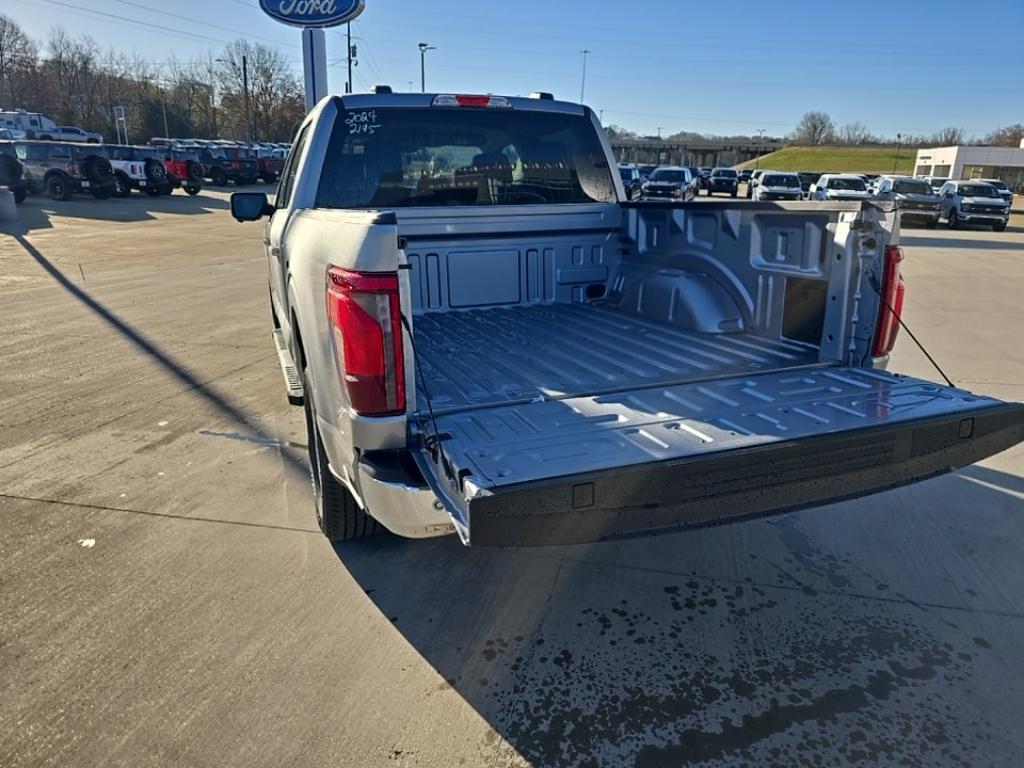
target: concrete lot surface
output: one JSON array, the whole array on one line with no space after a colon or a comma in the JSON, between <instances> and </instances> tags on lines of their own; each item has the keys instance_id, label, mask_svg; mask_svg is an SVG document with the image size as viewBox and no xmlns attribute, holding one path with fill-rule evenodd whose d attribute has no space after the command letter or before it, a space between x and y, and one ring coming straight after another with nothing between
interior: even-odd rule
<instances>
[{"instance_id":1,"label":"concrete lot surface","mask_svg":"<svg viewBox=\"0 0 1024 768\"><path fill-rule=\"evenodd\" d=\"M223 192L115 201L29 199L19 224L0 231L0 511L0 766L217 766L814 766L1020 766L1024 761L1024 451L1018 448L955 474L859 501L716 529L600 545L511 551L466 550L454 538L417 542L388 537L332 548L316 530L305 462L302 411L287 406L271 339L260 226L230 221ZM1024 400L1024 216L1017 215L1006 232L906 229L907 322L959 386L1004 398ZM903 333L892 368L931 379L937 377Z\"/></svg>"}]
</instances>

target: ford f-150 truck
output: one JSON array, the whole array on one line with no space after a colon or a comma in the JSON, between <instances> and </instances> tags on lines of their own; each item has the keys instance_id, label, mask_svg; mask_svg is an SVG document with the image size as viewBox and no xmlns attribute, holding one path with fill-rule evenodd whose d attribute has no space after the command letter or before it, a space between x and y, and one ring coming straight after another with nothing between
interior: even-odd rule
<instances>
[{"instance_id":1,"label":"ford f-150 truck","mask_svg":"<svg viewBox=\"0 0 1024 768\"><path fill-rule=\"evenodd\" d=\"M306 117L296 136L273 205L263 193L235 193L231 213L239 221L269 218L265 231L274 335L290 400L304 406L319 527L333 540L358 538L382 526L404 536L423 537L456 531L467 545L547 545L717 524L851 498L921 480L984 458L1024 440L1024 406L885 371L904 297L896 212L891 205L861 201L812 202L628 201L606 136L589 107L549 99L447 94L376 94L327 97Z\"/></svg>"}]
</instances>

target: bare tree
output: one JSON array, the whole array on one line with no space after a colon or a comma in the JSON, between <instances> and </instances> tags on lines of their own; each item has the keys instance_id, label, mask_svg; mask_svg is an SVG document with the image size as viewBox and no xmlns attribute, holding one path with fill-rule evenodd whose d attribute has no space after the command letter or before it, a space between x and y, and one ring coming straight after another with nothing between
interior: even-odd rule
<instances>
[{"instance_id":1,"label":"bare tree","mask_svg":"<svg viewBox=\"0 0 1024 768\"><path fill-rule=\"evenodd\" d=\"M835 129L832 119L827 113L819 111L808 111L802 118L794 130L793 135L794 142L798 144L813 145L827 144L835 140Z\"/></svg>"},{"instance_id":2,"label":"bare tree","mask_svg":"<svg viewBox=\"0 0 1024 768\"><path fill-rule=\"evenodd\" d=\"M937 146L949 146L960 145L964 143L964 132L962 128L948 126L942 129L931 136L930 141Z\"/></svg>"},{"instance_id":3,"label":"bare tree","mask_svg":"<svg viewBox=\"0 0 1024 768\"><path fill-rule=\"evenodd\" d=\"M25 91L37 62L38 54L35 43L27 36L13 19L0 13L0 89L6 84L6 94L10 100L10 109L20 105Z\"/></svg>"},{"instance_id":4,"label":"bare tree","mask_svg":"<svg viewBox=\"0 0 1024 768\"><path fill-rule=\"evenodd\" d=\"M851 145L859 145L867 143L873 139L871 133L863 123L858 121L844 124L839 130L838 135L839 141L844 144Z\"/></svg>"},{"instance_id":5,"label":"bare tree","mask_svg":"<svg viewBox=\"0 0 1024 768\"><path fill-rule=\"evenodd\" d=\"M222 65L218 73L221 90L221 112L224 124L233 135L246 136L250 127L246 125L245 103L246 97L243 73L243 56L248 72L248 98L251 116L251 129L257 138L275 140L291 139L305 111L303 88L280 50L239 38L230 44L219 59Z\"/></svg>"},{"instance_id":6,"label":"bare tree","mask_svg":"<svg viewBox=\"0 0 1024 768\"><path fill-rule=\"evenodd\" d=\"M986 136L985 141L987 144L995 146L1020 147L1023 140L1024 142L1024 124L1017 124L1004 127L998 128Z\"/></svg>"}]
</instances>

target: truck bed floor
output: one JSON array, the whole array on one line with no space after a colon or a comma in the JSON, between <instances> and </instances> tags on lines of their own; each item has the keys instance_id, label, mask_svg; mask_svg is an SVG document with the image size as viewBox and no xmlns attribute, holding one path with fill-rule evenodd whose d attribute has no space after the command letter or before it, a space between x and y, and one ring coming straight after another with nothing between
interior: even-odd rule
<instances>
[{"instance_id":1,"label":"truck bed floor","mask_svg":"<svg viewBox=\"0 0 1024 768\"><path fill-rule=\"evenodd\" d=\"M593 304L551 304L416 315L415 320L415 348L435 413L475 406L607 392L658 384L693 382L744 373L760 373L817 363L817 349L801 342L770 340L743 333L712 334L695 332ZM424 381L418 381L418 410L425 411Z\"/></svg>"}]
</instances>

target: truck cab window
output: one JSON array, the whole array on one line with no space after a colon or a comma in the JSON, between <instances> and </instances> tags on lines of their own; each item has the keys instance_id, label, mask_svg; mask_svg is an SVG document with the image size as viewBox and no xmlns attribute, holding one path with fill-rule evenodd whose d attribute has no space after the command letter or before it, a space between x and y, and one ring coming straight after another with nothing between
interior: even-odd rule
<instances>
[{"instance_id":1,"label":"truck cab window","mask_svg":"<svg viewBox=\"0 0 1024 768\"><path fill-rule=\"evenodd\" d=\"M381 108L369 111L342 110L335 123L319 187L317 205L332 208L360 208L425 206L601 203L616 202L612 171L591 122L584 116L529 110L443 108L423 109Z\"/></svg>"}]
</instances>

